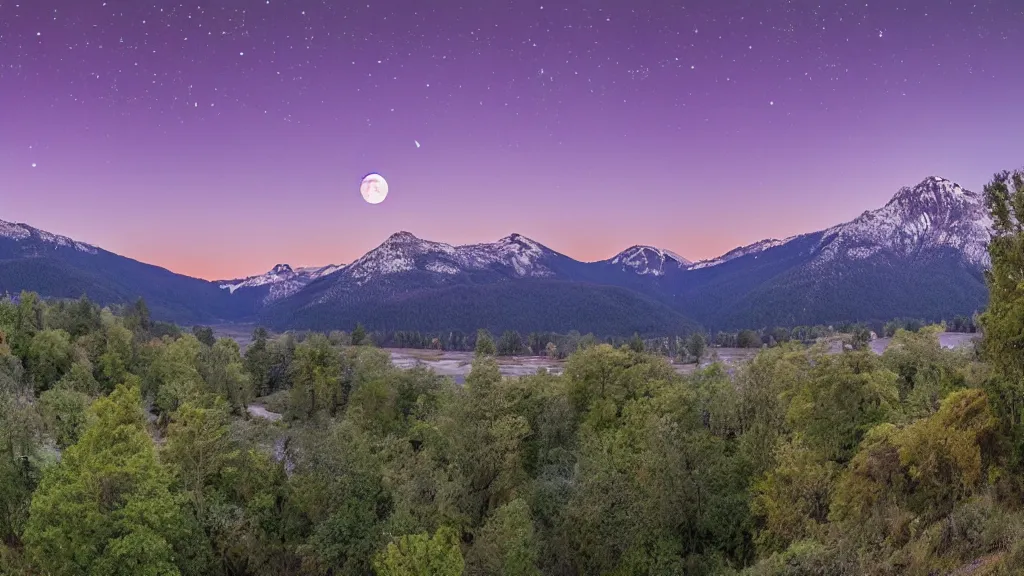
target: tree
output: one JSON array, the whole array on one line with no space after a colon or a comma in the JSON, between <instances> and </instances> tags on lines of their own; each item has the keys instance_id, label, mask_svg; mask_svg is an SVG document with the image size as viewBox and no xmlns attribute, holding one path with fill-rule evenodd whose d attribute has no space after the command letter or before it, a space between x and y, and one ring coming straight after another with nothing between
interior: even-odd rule
<instances>
[{"instance_id":1,"label":"tree","mask_svg":"<svg viewBox=\"0 0 1024 576\"><path fill-rule=\"evenodd\" d=\"M192 327L192 334L204 345L212 347L216 342L216 338L212 328L208 326L199 326L197 325Z\"/></svg>"},{"instance_id":2,"label":"tree","mask_svg":"<svg viewBox=\"0 0 1024 576\"><path fill-rule=\"evenodd\" d=\"M791 339L790 331L785 328L781 327L775 327L771 332L771 337L774 339L776 343L781 344L787 342Z\"/></svg>"},{"instance_id":3,"label":"tree","mask_svg":"<svg viewBox=\"0 0 1024 576\"><path fill-rule=\"evenodd\" d=\"M630 339L628 343L628 347L634 352L639 354L645 352L645 345L643 341L640 337L638 333L634 333L634 335Z\"/></svg>"},{"instance_id":4,"label":"tree","mask_svg":"<svg viewBox=\"0 0 1024 576\"><path fill-rule=\"evenodd\" d=\"M505 356L515 356L521 354L525 348L524 342L521 336L517 331L510 330L504 332L496 344L496 351L498 355Z\"/></svg>"},{"instance_id":5,"label":"tree","mask_svg":"<svg viewBox=\"0 0 1024 576\"><path fill-rule=\"evenodd\" d=\"M559 355L558 347L552 342L548 342L545 347L544 350L545 355L550 359L557 359Z\"/></svg>"},{"instance_id":6,"label":"tree","mask_svg":"<svg viewBox=\"0 0 1024 576\"><path fill-rule=\"evenodd\" d=\"M112 390L118 383L123 382L134 362L134 352L133 335L129 329L117 325L112 325L106 329L105 348L99 359L100 374L104 389L108 391Z\"/></svg>"},{"instance_id":7,"label":"tree","mask_svg":"<svg viewBox=\"0 0 1024 576\"><path fill-rule=\"evenodd\" d=\"M286 389L291 386L291 366L295 355L296 343L295 339L291 333L287 333L281 337L269 342L269 360L267 392L272 393L276 391Z\"/></svg>"},{"instance_id":8,"label":"tree","mask_svg":"<svg viewBox=\"0 0 1024 576\"><path fill-rule=\"evenodd\" d=\"M736 340L736 345L741 348L758 348L762 347L762 341L758 333L752 330L743 330L738 333Z\"/></svg>"},{"instance_id":9,"label":"tree","mask_svg":"<svg viewBox=\"0 0 1024 576\"><path fill-rule=\"evenodd\" d=\"M154 325L151 319L149 310L143 298L140 297L125 313L124 318L125 327L136 334L147 334L153 329Z\"/></svg>"},{"instance_id":10,"label":"tree","mask_svg":"<svg viewBox=\"0 0 1024 576\"><path fill-rule=\"evenodd\" d=\"M1024 323L1024 286L1021 282L1020 270L1024 269L1024 170L996 174L993 179L984 189L986 205L993 220L992 236L988 249L992 267L985 272L989 291L989 306L980 318L983 329L983 348L986 359L991 363L997 375L988 386L989 395L1016 449L1014 457L1016 467L1024 464L1024 353L1024 333L1020 328Z\"/></svg>"},{"instance_id":11,"label":"tree","mask_svg":"<svg viewBox=\"0 0 1024 576\"><path fill-rule=\"evenodd\" d=\"M857 351L836 355L817 354L813 359L814 364L805 380L800 383L789 406L787 419L791 427L801 434L808 447L830 460L843 464L853 456L867 431L890 418L893 412L898 410L899 392L896 374L884 368L879 357L868 351Z\"/></svg>"},{"instance_id":12,"label":"tree","mask_svg":"<svg viewBox=\"0 0 1024 576\"><path fill-rule=\"evenodd\" d=\"M533 522L528 504L522 499L516 499L497 509L484 525L474 539L474 543L467 557L468 572L472 574L493 574L503 576L541 576L536 566L538 557L538 544L535 538Z\"/></svg>"},{"instance_id":13,"label":"tree","mask_svg":"<svg viewBox=\"0 0 1024 576\"><path fill-rule=\"evenodd\" d=\"M258 327L253 331L252 341L245 351L244 358L245 368L249 375L251 380L253 391L258 397L269 393L271 362L272 364L271 352L268 346L268 331L262 327Z\"/></svg>"},{"instance_id":14,"label":"tree","mask_svg":"<svg viewBox=\"0 0 1024 576\"><path fill-rule=\"evenodd\" d=\"M778 464L754 485L751 509L764 522L756 537L756 542L761 550L770 553L784 550L792 543L801 539L815 536L820 526L827 524L830 497L838 468L834 463L823 458L815 451L808 449L798 438L781 444L775 454Z\"/></svg>"},{"instance_id":15,"label":"tree","mask_svg":"<svg viewBox=\"0 0 1024 576\"><path fill-rule=\"evenodd\" d=\"M349 420L322 429L302 438L304 452L298 458L296 469L298 481L293 483L304 513L311 524L311 534L307 540L306 561L317 567L316 573L361 575L369 573L374 555L386 542L384 521L391 508L390 494L383 488L379 461L369 437Z\"/></svg>"},{"instance_id":16,"label":"tree","mask_svg":"<svg viewBox=\"0 0 1024 576\"><path fill-rule=\"evenodd\" d=\"M307 418L320 410L327 410L333 413L342 403L343 398L341 389L342 379L341 358L337 349L332 346L327 338L321 334L315 334L296 347L292 371L291 411L293 415L302 418Z\"/></svg>"},{"instance_id":17,"label":"tree","mask_svg":"<svg viewBox=\"0 0 1024 576\"><path fill-rule=\"evenodd\" d=\"M876 542L905 537L902 533L909 526L926 526L952 512L957 503L968 499L985 484L985 449L990 446L997 423L984 392L978 389L967 389L952 393L943 402L938 412L903 428L888 424L879 425L869 431L855 456L836 485L830 513L832 523L850 538Z\"/></svg>"},{"instance_id":18,"label":"tree","mask_svg":"<svg viewBox=\"0 0 1024 576\"><path fill-rule=\"evenodd\" d=\"M200 370L200 355L204 346L193 336L187 335L158 348L146 374L143 390L147 397L153 398L155 406L167 415L177 409L179 405L202 394L204 390L204 383Z\"/></svg>"},{"instance_id":19,"label":"tree","mask_svg":"<svg viewBox=\"0 0 1024 576\"><path fill-rule=\"evenodd\" d=\"M869 329L863 325L857 325L852 328L851 337L851 345L854 350L862 350L867 348L871 340L871 334Z\"/></svg>"},{"instance_id":20,"label":"tree","mask_svg":"<svg viewBox=\"0 0 1024 576\"><path fill-rule=\"evenodd\" d=\"M15 324L11 338L11 348L15 355L25 360L29 353L29 348L34 336L44 328L42 303L36 293L22 292L18 302Z\"/></svg>"},{"instance_id":21,"label":"tree","mask_svg":"<svg viewBox=\"0 0 1024 576\"><path fill-rule=\"evenodd\" d=\"M0 296L0 333L2 333L8 338L11 336L16 328L18 320L18 306L11 300L9 296Z\"/></svg>"},{"instance_id":22,"label":"tree","mask_svg":"<svg viewBox=\"0 0 1024 576\"><path fill-rule=\"evenodd\" d=\"M357 323L357 324L351 335L351 344L354 346L358 346L366 344L367 335L365 329L361 323Z\"/></svg>"},{"instance_id":23,"label":"tree","mask_svg":"<svg viewBox=\"0 0 1024 576\"><path fill-rule=\"evenodd\" d=\"M56 575L103 574L115 576L137 574L180 574L190 535L179 498L171 490L171 476L157 460L153 442L145 430L138 384L129 383L118 386L109 397L98 399L90 410L92 418L80 440L65 452L59 464L47 470L32 500L30 517L24 536L28 556L46 573Z\"/></svg>"},{"instance_id":24,"label":"tree","mask_svg":"<svg viewBox=\"0 0 1024 576\"><path fill-rule=\"evenodd\" d=\"M59 380L71 367L73 361L71 340L69 334L63 330L43 330L34 335L29 346L26 361L28 372L38 391L43 391L48 389Z\"/></svg>"},{"instance_id":25,"label":"tree","mask_svg":"<svg viewBox=\"0 0 1024 576\"><path fill-rule=\"evenodd\" d=\"M496 353L496 346L493 339L488 331L482 329L478 331L475 346L475 357L494 356Z\"/></svg>"},{"instance_id":26,"label":"tree","mask_svg":"<svg viewBox=\"0 0 1024 576\"><path fill-rule=\"evenodd\" d=\"M239 455L228 434L230 408L224 399L217 397L206 406L188 402L176 410L168 427L167 441L163 453L173 472L195 507L201 522L206 518L208 494L215 486L220 475Z\"/></svg>"},{"instance_id":27,"label":"tree","mask_svg":"<svg viewBox=\"0 0 1024 576\"><path fill-rule=\"evenodd\" d=\"M688 353L693 359L699 365L706 351L706 342L702 333L695 332L688 337L686 348Z\"/></svg>"},{"instance_id":28,"label":"tree","mask_svg":"<svg viewBox=\"0 0 1024 576\"><path fill-rule=\"evenodd\" d=\"M61 386L57 386L43 393L39 398L40 410L47 427L53 436L58 447L65 448L76 442L86 423L86 414L90 401L87 395L79 391Z\"/></svg>"},{"instance_id":29,"label":"tree","mask_svg":"<svg viewBox=\"0 0 1024 576\"><path fill-rule=\"evenodd\" d=\"M404 536L389 544L374 560L374 568L379 576L461 576L464 569L464 560L459 546L458 535L453 528L442 527L432 536L426 533Z\"/></svg>"},{"instance_id":30,"label":"tree","mask_svg":"<svg viewBox=\"0 0 1024 576\"><path fill-rule=\"evenodd\" d=\"M204 348L201 353L200 369L209 391L220 395L229 401L230 405L239 413L244 413L252 397L252 389L249 375L245 372L238 344L235 340L228 338L221 338L210 348Z\"/></svg>"},{"instance_id":31,"label":"tree","mask_svg":"<svg viewBox=\"0 0 1024 576\"><path fill-rule=\"evenodd\" d=\"M20 365L15 357L0 355L0 542L17 544L28 516L31 496L38 480L39 464L37 458L39 451L38 440L42 425L33 406L32 392L30 387L21 383ZM2 546L0 543L0 573L3 569Z\"/></svg>"}]
</instances>

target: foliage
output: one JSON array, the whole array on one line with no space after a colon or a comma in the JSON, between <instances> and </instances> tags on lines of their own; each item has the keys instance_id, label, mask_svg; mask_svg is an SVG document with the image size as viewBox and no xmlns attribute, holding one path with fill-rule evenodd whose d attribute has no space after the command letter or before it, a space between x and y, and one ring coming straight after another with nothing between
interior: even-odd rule
<instances>
[{"instance_id":1,"label":"foliage","mask_svg":"<svg viewBox=\"0 0 1024 576\"><path fill-rule=\"evenodd\" d=\"M1024 181L1024 171L998 173L984 189L987 206L993 218L993 233L989 248L991 267L986 274L990 297L988 309L982 314L981 321L983 328L986 359L991 363L997 375L989 384L990 396L1016 448L1013 458L1013 466L1018 469L1024 466L1024 376L1024 356L1020 353L1024 343L1024 287L1019 272L1024 266Z\"/></svg>"},{"instance_id":2,"label":"foliage","mask_svg":"<svg viewBox=\"0 0 1024 576\"><path fill-rule=\"evenodd\" d=\"M687 341L686 350L690 358L692 358L695 363L699 364L703 358L706 350L706 342L703 334L696 332L691 334Z\"/></svg>"},{"instance_id":3,"label":"foliage","mask_svg":"<svg viewBox=\"0 0 1024 576\"><path fill-rule=\"evenodd\" d=\"M48 574L181 574L181 553L190 535L180 502L171 489L171 477L157 459L154 446L144 427L138 384L119 385L108 397L97 400L90 411L94 420L88 425L79 441L65 452L59 464L47 470L32 500L31 510L24 537L29 557Z\"/></svg>"},{"instance_id":4,"label":"foliage","mask_svg":"<svg viewBox=\"0 0 1024 576\"><path fill-rule=\"evenodd\" d=\"M493 356L497 353L497 349L492 337L488 331L482 329L478 331L474 350L477 357Z\"/></svg>"},{"instance_id":5,"label":"foliage","mask_svg":"<svg viewBox=\"0 0 1024 576\"><path fill-rule=\"evenodd\" d=\"M364 344L367 336L365 329L361 323L358 323L353 331L351 335L351 344L355 346Z\"/></svg>"},{"instance_id":6,"label":"foliage","mask_svg":"<svg viewBox=\"0 0 1024 576\"><path fill-rule=\"evenodd\" d=\"M432 536L426 533L404 536L389 545L373 564L379 576L458 576L463 573L464 563L457 539L457 534L451 528L441 528Z\"/></svg>"}]
</instances>

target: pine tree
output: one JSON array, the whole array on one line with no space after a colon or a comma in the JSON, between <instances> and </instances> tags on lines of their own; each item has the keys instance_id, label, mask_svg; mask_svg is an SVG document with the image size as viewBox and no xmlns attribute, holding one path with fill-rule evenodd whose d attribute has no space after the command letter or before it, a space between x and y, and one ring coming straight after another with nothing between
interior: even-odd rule
<instances>
[{"instance_id":1,"label":"pine tree","mask_svg":"<svg viewBox=\"0 0 1024 576\"><path fill-rule=\"evenodd\" d=\"M687 344L687 351L697 364L699 365L706 351L706 342L703 334L696 332L689 337Z\"/></svg>"},{"instance_id":2,"label":"pine tree","mask_svg":"<svg viewBox=\"0 0 1024 576\"><path fill-rule=\"evenodd\" d=\"M60 463L47 471L33 498L24 538L28 554L44 573L54 575L103 574L113 576L135 574L179 574L180 568L176 562L189 536L180 498L171 492L172 475L158 462L154 445L145 428L138 384L120 384L110 396L96 401L91 409L91 419L80 440L64 453Z\"/></svg>"},{"instance_id":3,"label":"pine tree","mask_svg":"<svg viewBox=\"0 0 1024 576\"><path fill-rule=\"evenodd\" d=\"M254 331L252 336L253 340L246 349L244 356L246 370L250 375L253 392L260 397L270 392L269 387L271 360L271 355L268 345L268 331L262 327L258 327Z\"/></svg>"},{"instance_id":4,"label":"pine tree","mask_svg":"<svg viewBox=\"0 0 1024 576\"><path fill-rule=\"evenodd\" d=\"M357 325L353 331L351 337L351 342L353 346L357 346L365 344L367 335L365 329L361 323L357 323Z\"/></svg>"},{"instance_id":5,"label":"pine tree","mask_svg":"<svg viewBox=\"0 0 1024 576\"><path fill-rule=\"evenodd\" d=\"M488 331L482 329L478 331L475 347L475 357L494 356L497 352L495 342Z\"/></svg>"},{"instance_id":6,"label":"pine tree","mask_svg":"<svg viewBox=\"0 0 1024 576\"><path fill-rule=\"evenodd\" d=\"M988 393L1017 452L1015 460L1018 466L1024 463L1024 399L1024 327L1024 285L1021 281L1020 272L1024 266L1024 171L998 173L984 189L986 202L993 221L992 237L988 248L992 266L986 273L990 296L988 308L981 317L984 335L983 351L998 375L990 384Z\"/></svg>"}]
</instances>

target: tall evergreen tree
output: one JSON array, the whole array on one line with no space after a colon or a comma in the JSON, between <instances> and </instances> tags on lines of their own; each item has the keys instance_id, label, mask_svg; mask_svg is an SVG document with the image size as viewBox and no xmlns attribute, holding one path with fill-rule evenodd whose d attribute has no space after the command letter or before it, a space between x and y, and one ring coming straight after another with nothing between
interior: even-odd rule
<instances>
[{"instance_id":1,"label":"tall evergreen tree","mask_svg":"<svg viewBox=\"0 0 1024 576\"><path fill-rule=\"evenodd\" d=\"M262 327L258 327L253 331L252 341L246 349L244 356L246 369L250 376L253 392L259 396L266 395L269 391L270 372L272 359L268 344L268 331Z\"/></svg>"},{"instance_id":2,"label":"tall evergreen tree","mask_svg":"<svg viewBox=\"0 0 1024 576\"><path fill-rule=\"evenodd\" d=\"M361 345L366 344L367 333L365 329L361 323L357 323L357 324L351 335L351 342L353 346L357 346Z\"/></svg>"},{"instance_id":3,"label":"tall evergreen tree","mask_svg":"<svg viewBox=\"0 0 1024 576\"><path fill-rule=\"evenodd\" d=\"M60 463L47 471L32 501L29 521L24 536L28 554L44 573L54 575L102 574L112 576L146 574L181 574L189 533L180 498L171 491L172 476L157 460L155 447L145 428L138 384L119 385L110 396L96 401L91 410L92 419L79 441L65 452Z\"/></svg>"},{"instance_id":4,"label":"tall evergreen tree","mask_svg":"<svg viewBox=\"0 0 1024 576\"><path fill-rule=\"evenodd\" d=\"M494 356L497 352L495 342L487 330L482 329L478 331L475 346L475 353L476 357Z\"/></svg>"},{"instance_id":5,"label":"tall evergreen tree","mask_svg":"<svg viewBox=\"0 0 1024 576\"><path fill-rule=\"evenodd\" d=\"M1015 462L1017 466L1024 464L1024 287L1020 271L1024 269L1024 171L998 173L984 189L986 205L993 220L992 235L988 250L991 260L991 268L985 272L990 294L989 307L980 319L984 329L983 348L986 357L997 373L997 377L990 381L988 393L1016 447Z\"/></svg>"}]
</instances>

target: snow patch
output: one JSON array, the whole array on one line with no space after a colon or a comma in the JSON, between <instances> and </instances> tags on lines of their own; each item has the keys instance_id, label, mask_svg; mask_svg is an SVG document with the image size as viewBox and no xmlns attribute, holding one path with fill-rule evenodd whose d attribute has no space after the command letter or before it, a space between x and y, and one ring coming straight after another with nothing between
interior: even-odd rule
<instances>
[{"instance_id":1,"label":"snow patch","mask_svg":"<svg viewBox=\"0 0 1024 576\"><path fill-rule=\"evenodd\" d=\"M20 223L13 223L0 220L0 237L5 237L17 241L23 241L35 237L45 243L53 245L55 249L59 247L72 248L81 252L92 254L98 254L98 248L88 244L76 241L68 237L55 234Z\"/></svg>"},{"instance_id":2,"label":"snow patch","mask_svg":"<svg viewBox=\"0 0 1024 576\"><path fill-rule=\"evenodd\" d=\"M682 269L689 265L690 261L671 251L643 245L636 245L625 250L611 259L610 263L621 265L623 270L631 270L637 274L642 275L663 276L667 270L673 268Z\"/></svg>"},{"instance_id":3,"label":"snow patch","mask_svg":"<svg viewBox=\"0 0 1024 576\"><path fill-rule=\"evenodd\" d=\"M462 271L481 270L496 267L508 268L516 277L545 277L555 274L542 263L552 252L533 240L515 233L492 243L455 246L448 244L423 240L407 232L399 232L391 236L382 244L347 267L343 273L359 285L378 277L419 269L440 274L451 275Z\"/></svg>"},{"instance_id":4,"label":"snow patch","mask_svg":"<svg viewBox=\"0 0 1024 576\"><path fill-rule=\"evenodd\" d=\"M457 267L447 263L436 261L430 263L425 266L425 270L442 274L454 275L459 273L460 269Z\"/></svg>"},{"instance_id":5,"label":"snow patch","mask_svg":"<svg viewBox=\"0 0 1024 576\"><path fill-rule=\"evenodd\" d=\"M702 260L694 263L687 268L690 270L695 270L717 266L734 259L753 254L758 254L767 250L785 244L799 236L794 236L782 241L775 239L767 239L748 245L736 248L717 258Z\"/></svg>"},{"instance_id":6,"label":"snow patch","mask_svg":"<svg viewBox=\"0 0 1024 576\"><path fill-rule=\"evenodd\" d=\"M286 264L278 264L265 274L239 279L218 282L219 287L228 291L232 294L241 289L248 288L268 287L268 296L264 298L264 303L270 303L296 293L315 279L337 272L344 269L345 265L331 265L320 267L306 267L295 269Z\"/></svg>"}]
</instances>

